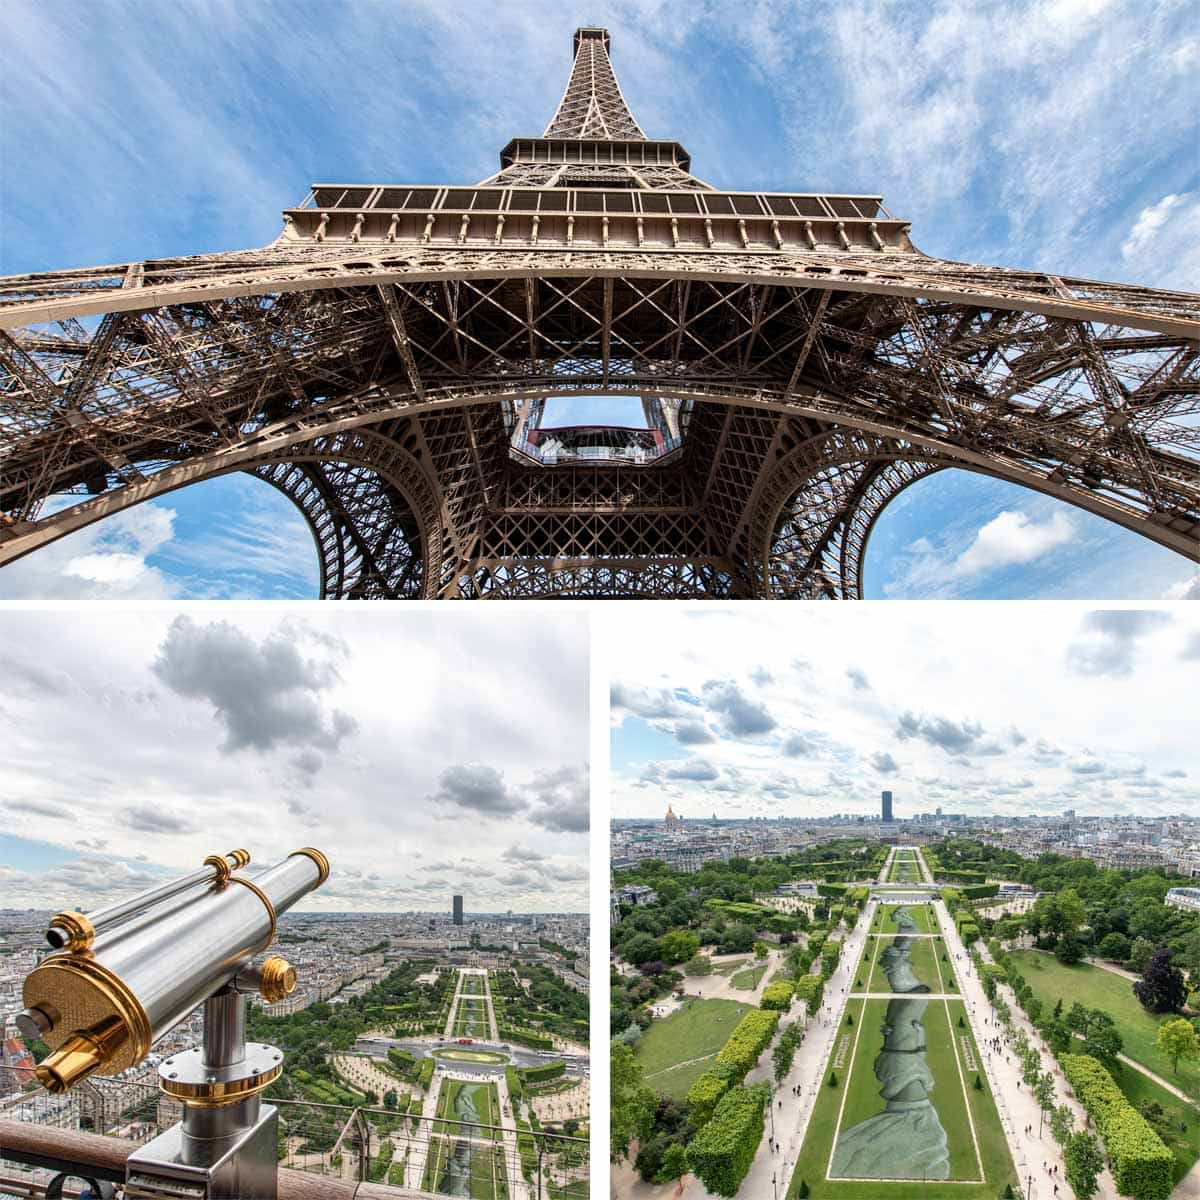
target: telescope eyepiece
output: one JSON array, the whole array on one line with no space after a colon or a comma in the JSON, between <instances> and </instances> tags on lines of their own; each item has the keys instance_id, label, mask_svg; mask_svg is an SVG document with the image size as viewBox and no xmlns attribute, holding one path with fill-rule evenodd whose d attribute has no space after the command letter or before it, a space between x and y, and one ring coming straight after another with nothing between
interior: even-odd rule
<instances>
[{"instance_id":1,"label":"telescope eyepiece","mask_svg":"<svg viewBox=\"0 0 1200 1200\"><path fill-rule=\"evenodd\" d=\"M65 911L57 914L52 918L45 935L48 944L55 950L82 951L90 948L95 935L93 923L84 914L74 911Z\"/></svg>"},{"instance_id":2,"label":"telescope eyepiece","mask_svg":"<svg viewBox=\"0 0 1200 1200\"><path fill-rule=\"evenodd\" d=\"M35 1073L39 1082L52 1094L62 1094L105 1065L119 1046L129 1038L125 1023L114 1017L91 1029L79 1031L36 1067Z\"/></svg>"},{"instance_id":3,"label":"telescope eyepiece","mask_svg":"<svg viewBox=\"0 0 1200 1200\"><path fill-rule=\"evenodd\" d=\"M49 1005L26 1008L13 1018L18 1030L26 1042L42 1039L54 1026L60 1015Z\"/></svg>"}]
</instances>

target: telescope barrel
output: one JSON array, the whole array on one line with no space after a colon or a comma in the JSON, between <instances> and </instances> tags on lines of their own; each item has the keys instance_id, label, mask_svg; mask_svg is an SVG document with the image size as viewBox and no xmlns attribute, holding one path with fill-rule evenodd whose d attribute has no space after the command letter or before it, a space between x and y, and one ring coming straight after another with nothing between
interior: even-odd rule
<instances>
[{"instance_id":1,"label":"telescope barrel","mask_svg":"<svg viewBox=\"0 0 1200 1200\"><path fill-rule=\"evenodd\" d=\"M251 859L246 850L234 850L223 856L210 856L199 870L139 893L127 900L115 903L86 914L71 912L59 913L52 919L46 934L47 943L55 950L88 948L94 935L103 929L111 929L143 911L199 884L225 879L235 870L245 867Z\"/></svg>"},{"instance_id":2,"label":"telescope barrel","mask_svg":"<svg viewBox=\"0 0 1200 1200\"><path fill-rule=\"evenodd\" d=\"M37 1068L38 1079L52 1091L63 1091L97 1069L112 1075L143 1060L152 1043L227 984L275 939L277 917L328 878L328 862L320 852L306 847L254 876L230 870L221 878L210 875L149 902L143 894L140 908L96 931L89 950L51 954L26 979L23 991L26 1010L43 1030L41 1036L54 1052Z\"/></svg>"}]
</instances>

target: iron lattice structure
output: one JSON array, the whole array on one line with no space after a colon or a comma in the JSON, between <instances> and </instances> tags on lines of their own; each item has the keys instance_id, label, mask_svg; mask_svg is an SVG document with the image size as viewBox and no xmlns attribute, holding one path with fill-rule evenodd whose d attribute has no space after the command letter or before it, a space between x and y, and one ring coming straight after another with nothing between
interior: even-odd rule
<instances>
[{"instance_id":1,"label":"iron lattice structure","mask_svg":"<svg viewBox=\"0 0 1200 1200\"><path fill-rule=\"evenodd\" d=\"M0 278L0 564L108 515L198 480L237 470L254 472L294 500L315 534L324 597L859 597L866 544L879 513L909 483L952 465L995 476L1075 504L1197 561L1200 551L1200 296L942 260L923 255L877 196L717 191L696 177L680 143L647 139L626 105L611 65L606 30L577 30L567 91L543 136L511 140L495 175L474 186L321 184L284 217L283 233L265 249ZM641 396L646 413L671 413L670 449L646 462L607 457L548 462L531 455L525 417L547 398L588 394Z\"/></svg>"}]
</instances>

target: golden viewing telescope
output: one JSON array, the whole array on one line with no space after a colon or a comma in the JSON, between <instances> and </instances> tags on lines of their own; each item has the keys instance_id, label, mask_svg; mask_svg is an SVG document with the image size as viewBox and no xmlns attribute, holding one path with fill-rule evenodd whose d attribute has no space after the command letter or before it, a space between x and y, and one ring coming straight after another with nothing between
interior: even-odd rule
<instances>
[{"instance_id":1,"label":"golden viewing telescope","mask_svg":"<svg viewBox=\"0 0 1200 1200\"><path fill-rule=\"evenodd\" d=\"M259 1094L282 1073L283 1054L273 1046L245 1042L245 995L255 992L272 1004L296 990L296 971L282 957L272 956L253 968L250 961L268 949L276 936L277 918L329 878L329 862L319 850L303 847L264 871L246 873L251 858L244 849L207 857L199 870L88 914L65 910L53 917L45 936L53 951L26 977L17 1025L26 1039L41 1038L53 1051L36 1069L38 1079L51 1093L63 1093L94 1073L116 1074L143 1061L154 1043L202 1004L204 1008L203 1046L171 1055L159 1065L160 1090L183 1104L183 1121L130 1155L127 1168L127 1196L168 1196L171 1183L201 1185L196 1196L273 1198L276 1193L276 1109L260 1105Z\"/></svg>"}]
</instances>

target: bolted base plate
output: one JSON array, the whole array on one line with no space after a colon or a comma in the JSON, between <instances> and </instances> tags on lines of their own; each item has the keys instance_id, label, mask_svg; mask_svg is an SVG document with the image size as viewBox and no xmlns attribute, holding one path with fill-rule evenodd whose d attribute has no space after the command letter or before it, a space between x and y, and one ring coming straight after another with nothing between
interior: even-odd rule
<instances>
[{"instance_id":1,"label":"bolted base plate","mask_svg":"<svg viewBox=\"0 0 1200 1200\"><path fill-rule=\"evenodd\" d=\"M258 1093L278 1077L282 1070L283 1056L280 1050L270 1045L257 1043L245 1043L245 1058L240 1062L226 1067L211 1067L204 1064L202 1051L196 1048L174 1054L159 1065L160 1089L167 1095L194 1105L216 1105L233 1103Z\"/></svg>"}]
</instances>

